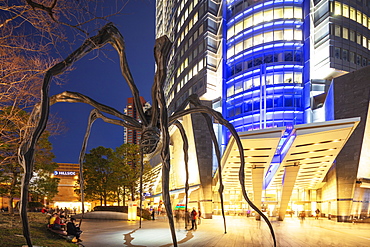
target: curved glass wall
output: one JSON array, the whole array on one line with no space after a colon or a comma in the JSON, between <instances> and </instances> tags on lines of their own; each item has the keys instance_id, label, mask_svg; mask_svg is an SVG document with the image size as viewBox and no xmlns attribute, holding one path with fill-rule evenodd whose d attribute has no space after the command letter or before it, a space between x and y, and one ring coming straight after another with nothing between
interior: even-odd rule
<instances>
[{"instance_id":1,"label":"curved glass wall","mask_svg":"<svg viewBox=\"0 0 370 247\"><path fill-rule=\"evenodd\" d=\"M303 67L304 63L303 44L303 15L302 6L303 0L293 0L251 1L245 0L243 1L227 1L225 17L226 22L224 34L226 34L226 44L224 48L225 65L224 70L225 81L223 86L223 114L233 124L237 131L244 131L299 124L304 123L303 88Z\"/></svg>"}]
</instances>

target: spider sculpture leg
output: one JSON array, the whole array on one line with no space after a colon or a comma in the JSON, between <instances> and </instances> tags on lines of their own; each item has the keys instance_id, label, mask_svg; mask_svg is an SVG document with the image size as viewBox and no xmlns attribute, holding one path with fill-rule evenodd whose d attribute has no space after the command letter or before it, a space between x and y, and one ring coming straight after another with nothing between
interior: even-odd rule
<instances>
[{"instance_id":1,"label":"spider sculpture leg","mask_svg":"<svg viewBox=\"0 0 370 247\"><path fill-rule=\"evenodd\" d=\"M219 123L228 128L230 132L233 136L235 140L238 147L241 161L241 165L239 171L239 181L241 185L242 193L244 198L251 207L264 219L270 230L273 240L275 247L276 245L276 240L273 228L269 220L253 203L249 198L246 192L245 185L245 176L244 172L245 166L243 146L242 145L239 137L234 127L226 120L223 117L220 113L208 107L202 105L199 100L197 95L193 95L187 100L195 106L189 109L184 110L182 109L174 113L170 118L169 122L171 123L180 117L188 114L197 113L201 113L208 114L214 117Z\"/></svg>"},{"instance_id":2,"label":"spider sculpture leg","mask_svg":"<svg viewBox=\"0 0 370 247\"><path fill-rule=\"evenodd\" d=\"M218 167L219 171L221 171L221 156L220 151L218 147L217 140L216 136L214 132L213 125L212 121L208 114L202 113L202 114L206 121L207 125L214 147L218 163ZM220 186L218 191L219 193L221 204L221 210L223 218L224 228L224 233L227 233L226 222L226 220L224 210L223 192L224 188L222 181L222 176L221 172L219 172L219 176ZM191 95L182 103L179 107L178 111L183 110L184 110L186 106L190 103L197 105L198 102L196 100L198 100L200 105L200 103L199 99L197 95ZM187 151L188 150L183 150L187 157L188 156ZM192 99L192 98L196 98L197 99Z\"/></svg>"},{"instance_id":3,"label":"spider sculpture leg","mask_svg":"<svg viewBox=\"0 0 370 247\"><path fill-rule=\"evenodd\" d=\"M188 148L189 146L187 136L182 124L178 121L176 120L174 123L175 126L179 129L183 142L184 161L185 163L185 175L186 173L185 182L185 214L187 214L188 210L187 205L188 207L188 200L189 182L189 178L188 159L189 161ZM185 229L187 229L187 220L185 220Z\"/></svg>"},{"instance_id":4,"label":"spider sculpture leg","mask_svg":"<svg viewBox=\"0 0 370 247\"><path fill-rule=\"evenodd\" d=\"M157 102L159 109L159 119L161 136L162 144L161 150L162 166L162 193L170 228L174 246L177 247L177 244L175 228L170 198L169 187L170 161L170 152L169 148L170 142L170 137L168 129L168 116L167 107L162 86L166 78L167 67L167 62L170 49L172 44L166 36L164 36L156 40L154 51L154 55L157 66L157 70L155 75L154 82L156 90L156 97L152 100ZM156 115L155 112L158 109L154 109L153 115Z\"/></svg>"}]
</instances>

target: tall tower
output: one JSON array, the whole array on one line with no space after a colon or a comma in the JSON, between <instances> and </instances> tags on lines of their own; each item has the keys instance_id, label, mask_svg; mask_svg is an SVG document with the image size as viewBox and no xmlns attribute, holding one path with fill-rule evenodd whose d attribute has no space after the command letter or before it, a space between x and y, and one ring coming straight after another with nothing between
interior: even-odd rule
<instances>
[{"instance_id":1,"label":"tall tower","mask_svg":"<svg viewBox=\"0 0 370 247\"><path fill-rule=\"evenodd\" d=\"M249 1L227 1L224 12L225 24L225 48L224 52L225 62L224 72L225 80L223 91L223 114L235 127L239 131L244 131L298 124L304 123L304 110L303 97L304 81L309 79L304 77L304 21L303 0L287 1Z\"/></svg>"},{"instance_id":2,"label":"tall tower","mask_svg":"<svg viewBox=\"0 0 370 247\"><path fill-rule=\"evenodd\" d=\"M140 142L141 136L141 132L139 131L133 130L126 128L124 128L124 143L137 144L141 143ZM124 113L129 116L136 119L136 120L140 120L137 110L135 106L134 99L133 97L127 99L127 105L125 109L124 108ZM150 103L146 102L144 98L140 96L140 101L143 108L144 112L151 107Z\"/></svg>"},{"instance_id":3,"label":"tall tower","mask_svg":"<svg viewBox=\"0 0 370 247\"><path fill-rule=\"evenodd\" d=\"M196 93L203 102L214 109L220 108L221 88L222 84L221 35L221 20L222 1L194 0L156 0L156 37L167 35L173 43L169 59L167 80L164 86L164 91L170 115L191 95ZM189 140L191 148L189 159L194 168L192 174L192 186L199 186L199 188L190 194L190 202L193 201L195 207L200 208L204 217L212 217L212 174L213 170L212 157L212 144L207 127L201 115L193 114L190 116L186 116L181 120ZM179 145L173 145L171 157L175 157L171 162L172 170L178 169L179 173L184 171L183 156L183 152ZM171 143L182 143L181 136L173 129L171 136ZM178 180L179 184L174 184L171 189L185 185Z\"/></svg>"},{"instance_id":4,"label":"tall tower","mask_svg":"<svg viewBox=\"0 0 370 247\"><path fill-rule=\"evenodd\" d=\"M291 0L227 0L225 5L223 15L225 22L223 35L225 42L223 55L225 59L223 93L223 115L240 131L286 126L328 120L323 105L332 79L349 72L354 71L369 64L370 32L369 1Z\"/></svg>"},{"instance_id":5,"label":"tall tower","mask_svg":"<svg viewBox=\"0 0 370 247\"><path fill-rule=\"evenodd\" d=\"M162 0L156 2L156 36L168 35L173 44L168 66L168 77L164 89L165 95L169 109L169 113L173 112L189 95L196 94L203 100L215 101L221 97L222 75L221 52L221 19L219 16L221 12L221 5L222 1L211 1L197 0L187 1L183 0L173 1L166 1Z\"/></svg>"}]
</instances>

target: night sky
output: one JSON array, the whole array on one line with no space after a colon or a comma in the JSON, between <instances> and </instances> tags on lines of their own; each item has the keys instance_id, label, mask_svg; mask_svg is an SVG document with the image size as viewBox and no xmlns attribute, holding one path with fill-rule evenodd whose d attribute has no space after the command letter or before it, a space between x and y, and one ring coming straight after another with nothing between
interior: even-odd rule
<instances>
[{"instance_id":1,"label":"night sky","mask_svg":"<svg viewBox=\"0 0 370 247\"><path fill-rule=\"evenodd\" d=\"M80 92L103 104L113 107L122 112L126 104L128 97L133 97L126 82L120 72L118 54L108 45L102 52L95 53L87 56L75 63L74 70L65 76L66 81L61 87L52 83L50 91L52 95L66 91ZM126 44L126 55L130 69L141 96L151 103L150 90L153 82L155 65L153 54L153 50L155 39L155 0L131 0L124 9L122 15L110 19L117 27L124 37ZM88 117L92 108L88 105L80 103L59 103L51 106L51 113L55 114L64 121L67 129L63 134L50 137L53 147L53 151L56 157L54 161L60 163L78 163L78 159L81 146L86 129ZM93 125L87 149L87 152L93 148L100 146L108 147L113 149L119 146L123 143L123 127L105 123L98 118Z\"/></svg>"}]
</instances>

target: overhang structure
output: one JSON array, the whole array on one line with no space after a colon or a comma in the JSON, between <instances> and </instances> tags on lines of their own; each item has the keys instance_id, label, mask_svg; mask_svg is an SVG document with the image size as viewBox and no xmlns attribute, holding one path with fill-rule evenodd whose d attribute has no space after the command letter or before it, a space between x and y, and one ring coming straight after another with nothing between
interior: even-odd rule
<instances>
[{"instance_id":1,"label":"overhang structure","mask_svg":"<svg viewBox=\"0 0 370 247\"><path fill-rule=\"evenodd\" d=\"M315 123L296 125L291 128L287 127L258 130L238 133L243 145L245 160L245 183L246 189L257 207L261 207L263 200L263 190L279 191L279 195L276 195L279 210L278 215L280 220L284 219L286 211L294 189L308 190L321 188L326 175L333 162L360 121L360 118L350 118L319 123ZM231 138L225 151L222 160L222 180L226 190L240 190L239 174L240 164L240 159L237 146L233 137ZM213 191L217 192L219 185L218 170L214 177L214 183Z\"/></svg>"}]
</instances>

